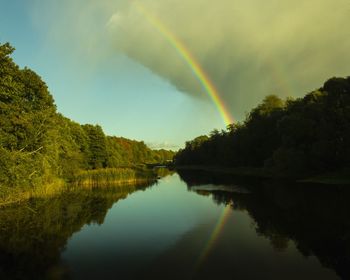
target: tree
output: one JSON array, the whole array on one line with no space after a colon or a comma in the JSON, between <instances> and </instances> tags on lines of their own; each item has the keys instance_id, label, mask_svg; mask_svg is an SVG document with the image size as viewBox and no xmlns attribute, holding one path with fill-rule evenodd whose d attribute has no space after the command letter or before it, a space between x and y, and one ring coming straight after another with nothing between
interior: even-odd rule
<instances>
[{"instance_id":1,"label":"tree","mask_svg":"<svg viewBox=\"0 0 350 280\"><path fill-rule=\"evenodd\" d=\"M93 125L87 124L82 126L87 136L88 140L88 146L87 159L89 168L94 169L103 168L107 166L107 156L106 137L102 129L99 125Z\"/></svg>"},{"instance_id":2,"label":"tree","mask_svg":"<svg viewBox=\"0 0 350 280\"><path fill-rule=\"evenodd\" d=\"M177 164L194 164L228 166L240 167L238 166L258 167L274 171L277 175L299 176L310 175L350 167L350 77L346 78L333 78L325 82L323 87L307 94L303 98L283 100L274 95L269 95L256 107L250 112L243 124L229 125L226 132L212 131L208 140L200 144L196 139L187 142L185 149L179 151L175 158Z\"/></svg>"}]
</instances>

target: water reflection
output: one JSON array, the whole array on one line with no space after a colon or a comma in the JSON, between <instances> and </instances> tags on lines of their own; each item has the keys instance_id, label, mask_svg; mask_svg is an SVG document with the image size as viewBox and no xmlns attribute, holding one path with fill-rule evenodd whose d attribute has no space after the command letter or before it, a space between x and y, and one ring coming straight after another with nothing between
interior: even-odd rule
<instances>
[{"instance_id":1,"label":"water reflection","mask_svg":"<svg viewBox=\"0 0 350 280\"><path fill-rule=\"evenodd\" d=\"M231 204L232 210L246 211L255 222L254 227L259 236L266 237L276 251L282 252L286 250L292 241L304 257L316 256L324 267L332 269L343 279L350 279L350 221L349 217L350 209L349 199L350 191L346 186L334 186L291 184L284 182L258 182L254 180L249 182L235 179L230 176L221 177L217 174L209 174L205 172L180 172L181 179L186 182L189 189L196 189L195 186L211 183L217 184L238 182L239 186L244 186L252 192L248 195L236 192L214 191L210 192L214 201L218 204ZM202 195L207 195L210 193L203 191L196 192Z\"/></svg>"},{"instance_id":2,"label":"water reflection","mask_svg":"<svg viewBox=\"0 0 350 280\"><path fill-rule=\"evenodd\" d=\"M115 188L97 189L78 189L67 192L57 197L49 199L35 199L23 204L5 208L0 210L0 279L68 279L70 272L68 266L63 263L60 258L61 252L64 249L68 239L76 232L80 231L85 224L103 224L107 212L115 202L121 199L125 199L129 194L138 190L147 188L149 185L137 186L127 186Z\"/></svg>"},{"instance_id":3,"label":"water reflection","mask_svg":"<svg viewBox=\"0 0 350 280\"><path fill-rule=\"evenodd\" d=\"M76 189L51 199L36 199L24 204L0 209L0 279L137 279L141 278L168 279L339 279L349 279L350 234L349 207L350 190L338 187L307 186L244 180L222 175L203 172L182 172L178 174L168 174L163 169L162 176L167 175L154 187L145 186L83 190Z\"/></svg>"}]
</instances>

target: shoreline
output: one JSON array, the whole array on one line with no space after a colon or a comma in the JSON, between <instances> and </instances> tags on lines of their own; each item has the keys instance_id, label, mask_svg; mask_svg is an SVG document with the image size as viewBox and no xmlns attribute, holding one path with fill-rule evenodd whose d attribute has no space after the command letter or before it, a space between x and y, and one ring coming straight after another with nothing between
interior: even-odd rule
<instances>
[{"instance_id":1,"label":"shoreline","mask_svg":"<svg viewBox=\"0 0 350 280\"><path fill-rule=\"evenodd\" d=\"M309 184L337 185L350 185L350 170L345 170L329 173L325 173L307 177L302 179L284 176L276 176L271 172L267 172L263 168L240 167L228 167L212 166L190 165L182 166L174 166L174 170L184 170L203 171L215 173L220 173L240 177L244 177L254 179L275 179L293 181L296 183Z\"/></svg>"},{"instance_id":2,"label":"shoreline","mask_svg":"<svg viewBox=\"0 0 350 280\"><path fill-rule=\"evenodd\" d=\"M22 203L34 198L48 198L59 195L64 192L68 192L75 188L79 188L89 190L96 189L94 188L121 187L134 185L136 186L157 181L157 176L145 171L144 174L138 169L128 169L128 170L133 172L133 174L124 175L124 178L116 178L114 176L122 174L119 169L113 169L113 173L113 177L109 178L102 176L102 180L98 175L95 179L94 176L88 176L81 178L77 177L70 182L67 182L60 178L53 179L52 182L33 187L27 189L19 187L0 187L0 209L6 207L17 204ZM105 169L93 170L94 175L104 174L109 171ZM87 173L88 175L89 171L82 171ZM125 178L126 176L130 176L130 178Z\"/></svg>"}]
</instances>

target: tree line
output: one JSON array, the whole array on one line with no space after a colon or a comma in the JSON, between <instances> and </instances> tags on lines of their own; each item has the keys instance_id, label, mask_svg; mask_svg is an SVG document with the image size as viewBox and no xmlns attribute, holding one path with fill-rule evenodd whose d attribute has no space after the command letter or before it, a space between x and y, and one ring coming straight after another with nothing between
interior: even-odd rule
<instances>
[{"instance_id":1,"label":"tree line","mask_svg":"<svg viewBox=\"0 0 350 280\"><path fill-rule=\"evenodd\" d=\"M111 136L106 136L100 126L88 124L81 125L65 117L57 111L53 98L41 77L28 68L20 69L10 56L15 49L8 43L0 45L0 187L30 187L53 182L58 179L70 180L81 170L122 167L133 167L140 164L162 162L173 158L174 152L165 150L151 150L145 143L124 138Z\"/></svg>"},{"instance_id":2,"label":"tree line","mask_svg":"<svg viewBox=\"0 0 350 280\"><path fill-rule=\"evenodd\" d=\"M302 177L308 175L341 170L347 170L350 166L350 77L345 78L331 78L320 88L307 94L301 98L283 100L275 95L266 96L262 102L249 113L243 122L229 125L225 131L214 130L208 135L204 135L187 142L185 148L179 151L175 157L175 165L196 165L238 167L249 167L260 168L267 172L284 176Z\"/></svg>"}]
</instances>

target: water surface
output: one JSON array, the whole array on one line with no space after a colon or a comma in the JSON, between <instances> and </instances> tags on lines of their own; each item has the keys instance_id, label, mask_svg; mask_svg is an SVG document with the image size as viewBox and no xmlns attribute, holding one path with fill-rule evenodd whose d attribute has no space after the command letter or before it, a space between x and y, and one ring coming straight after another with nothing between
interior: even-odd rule
<instances>
[{"instance_id":1,"label":"water surface","mask_svg":"<svg viewBox=\"0 0 350 280\"><path fill-rule=\"evenodd\" d=\"M0 267L0 279L134 279L138 278L177 279L346 279L349 274L349 228L347 199L349 191L311 188L307 190L301 187L237 181L217 175L184 172L165 177L153 186L126 187L73 191L51 199L34 200L22 205L1 210Z\"/></svg>"}]
</instances>

